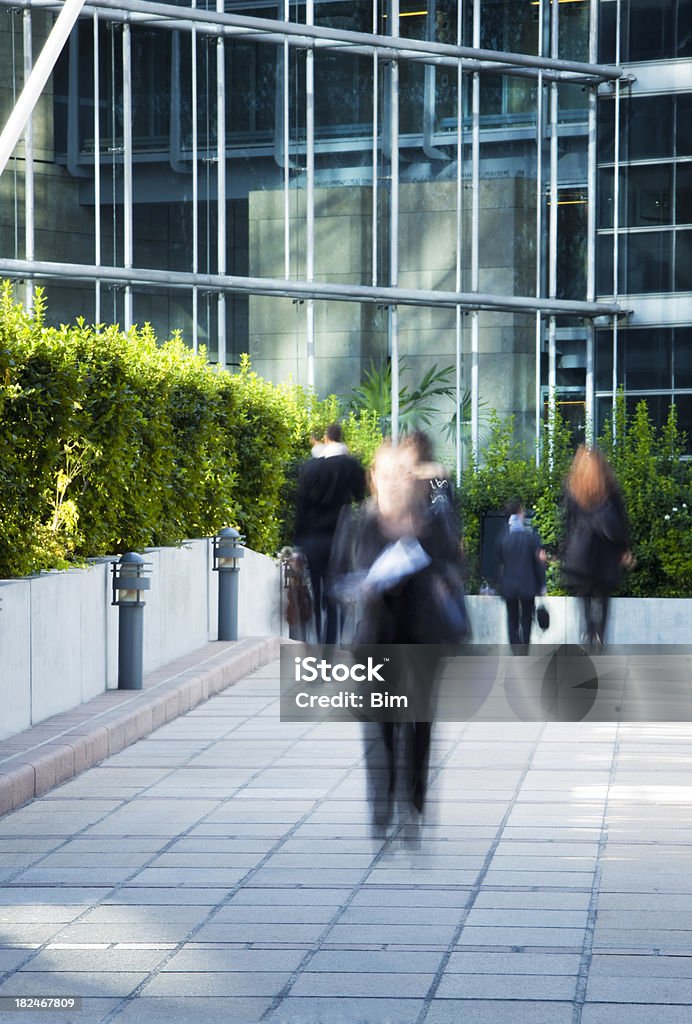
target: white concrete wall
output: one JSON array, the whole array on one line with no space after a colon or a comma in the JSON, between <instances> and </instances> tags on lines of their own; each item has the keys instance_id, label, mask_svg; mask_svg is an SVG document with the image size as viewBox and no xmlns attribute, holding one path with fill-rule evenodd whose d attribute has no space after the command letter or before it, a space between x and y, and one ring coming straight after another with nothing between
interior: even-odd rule
<instances>
[{"instance_id":1,"label":"white concrete wall","mask_svg":"<svg viewBox=\"0 0 692 1024\"><path fill-rule=\"evenodd\" d=\"M680 599L614 598L611 603L606 639L607 643L654 645L692 644L692 599ZM550 616L550 626L544 633L534 624L531 637L532 643L557 645L579 643L583 630L580 602L576 599L565 597L547 597L543 599ZM467 599L473 632L472 641L479 644L508 642L505 606L503 600L496 596L469 596Z\"/></svg>"},{"instance_id":2,"label":"white concrete wall","mask_svg":"<svg viewBox=\"0 0 692 1024\"><path fill-rule=\"evenodd\" d=\"M103 558L82 569L46 573L27 579L0 582L0 740L56 714L69 709L117 685L118 608L111 605L111 562ZM150 671L217 638L217 573L212 571L211 540L192 540L177 548L149 549L144 557L151 565L151 589L145 593L144 624L144 672ZM281 634L280 571L272 559L247 549L239 576L239 637Z\"/></svg>"}]
</instances>

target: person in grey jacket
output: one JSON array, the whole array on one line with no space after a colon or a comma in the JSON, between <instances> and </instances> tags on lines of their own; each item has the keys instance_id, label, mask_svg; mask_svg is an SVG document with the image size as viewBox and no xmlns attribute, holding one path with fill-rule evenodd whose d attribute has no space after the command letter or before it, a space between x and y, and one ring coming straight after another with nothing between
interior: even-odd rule
<instances>
[{"instance_id":1,"label":"person in grey jacket","mask_svg":"<svg viewBox=\"0 0 692 1024\"><path fill-rule=\"evenodd\" d=\"M516 654L522 647L528 648L534 612L535 597L544 592L546 555L539 535L526 523L524 506L519 499L513 499L506 507L508 524L498 543L498 556L499 568L498 589L506 602L509 642Z\"/></svg>"}]
</instances>

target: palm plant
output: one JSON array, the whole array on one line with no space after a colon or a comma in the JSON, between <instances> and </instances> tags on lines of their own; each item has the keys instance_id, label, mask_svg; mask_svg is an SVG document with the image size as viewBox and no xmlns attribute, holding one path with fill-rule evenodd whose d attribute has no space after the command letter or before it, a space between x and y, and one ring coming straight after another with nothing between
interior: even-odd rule
<instances>
[{"instance_id":1,"label":"palm plant","mask_svg":"<svg viewBox=\"0 0 692 1024\"><path fill-rule=\"evenodd\" d=\"M427 426L440 411L437 402L440 398L453 398L455 391L453 381L455 366L439 368L436 363L424 375L417 387L410 391L407 383L400 383L399 394L399 425L405 431L417 426ZM392 402L392 380L391 363L377 365L371 358L369 369L364 371L361 384L353 389L347 407L357 413L366 410L377 413L381 429L385 434L391 432ZM408 365L400 360L399 367L400 382L409 369Z\"/></svg>"},{"instance_id":2,"label":"palm plant","mask_svg":"<svg viewBox=\"0 0 692 1024\"><path fill-rule=\"evenodd\" d=\"M400 383L399 394L399 427L405 432L417 427L429 426L436 417L448 416L441 432L447 446L455 444L457 425L455 406L456 391L455 378L456 369L453 364L440 368L435 364L424 375L417 387L410 389L407 383ZM380 428L385 435L391 432L392 408L391 404L392 384L391 363L377 364L371 359L369 367L363 374L361 384L353 389L347 407L357 413L367 410L376 413ZM472 403L470 389L464 388L461 392L459 411L461 422L461 444L464 451L471 447L471 415ZM488 405L482 399L479 403L479 441L487 440L488 426ZM399 381L411 370L405 361L399 361Z\"/></svg>"}]
</instances>

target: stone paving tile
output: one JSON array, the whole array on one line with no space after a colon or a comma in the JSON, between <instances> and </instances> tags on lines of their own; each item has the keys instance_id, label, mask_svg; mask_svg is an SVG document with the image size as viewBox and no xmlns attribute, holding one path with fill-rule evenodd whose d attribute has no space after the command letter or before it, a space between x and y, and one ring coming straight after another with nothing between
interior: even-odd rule
<instances>
[{"instance_id":1,"label":"stone paving tile","mask_svg":"<svg viewBox=\"0 0 692 1024\"><path fill-rule=\"evenodd\" d=\"M341 907L338 903L329 902L325 904L297 905L276 904L256 905L247 905L232 903L221 908L214 916L213 921L220 924L257 924L278 923L285 924L319 923L328 924Z\"/></svg>"},{"instance_id":2,"label":"stone paving tile","mask_svg":"<svg viewBox=\"0 0 692 1024\"><path fill-rule=\"evenodd\" d=\"M597 954L592 957L589 972L589 980L601 977L626 978L679 978L689 980L692 975L692 963L689 956L635 955L609 954L605 955Z\"/></svg>"},{"instance_id":3,"label":"stone paving tile","mask_svg":"<svg viewBox=\"0 0 692 1024\"><path fill-rule=\"evenodd\" d=\"M108 905L120 905L151 906L171 904L180 905L199 905L208 908L221 902L227 894L227 888L208 888L201 886L184 889L133 887L125 886L118 889L116 894L106 896L104 903Z\"/></svg>"},{"instance_id":4,"label":"stone paving tile","mask_svg":"<svg viewBox=\"0 0 692 1024\"><path fill-rule=\"evenodd\" d=\"M344 997L337 999L326 998L288 997L283 1000L278 1009L264 1019L271 1024L415 1024L424 1004L418 999L383 999ZM457 1016L456 1024L460 1021Z\"/></svg>"},{"instance_id":5,"label":"stone paving tile","mask_svg":"<svg viewBox=\"0 0 692 1024\"><path fill-rule=\"evenodd\" d=\"M351 903L352 907L394 907L414 909L419 908L444 908L452 906L459 910L465 908L470 897L469 892L457 887L447 888L431 886L423 888L411 884L402 887L380 886L374 884L365 886L356 892Z\"/></svg>"},{"instance_id":6,"label":"stone paving tile","mask_svg":"<svg viewBox=\"0 0 692 1024\"><path fill-rule=\"evenodd\" d=\"M519 871L495 869L492 865L484 879L484 884L496 886L540 888L553 887L559 890L577 889L590 891L593 883L593 872L566 871Z\"/></svg>"},{"instance_id":7,"label":"stone paving tile","mask_svg":"<svg viewBox=\"0 0 692 1024\"><path fill-rule=\"evenodd\" d=\"M176 997L175 999L142 995L126 1004L118 1013L113 1024L198 1024L202 1021L206 1024L255 1024L261 1020L265 1012L272 1002L271 998L233 997ZM83 1024L81 1018L73 1024Z\"/></svg>"},{"instance_id":8,"label":"stone paving tile","mask_svg":"<svg viewBox=\"0 0 692 1024\"><path fill-rule=\"evenodd\" d=\"M393 975L389 973L362 972L358 971L352 973L342 970L334 972L311 972L309 967L299 975L290 990L290 997L371 998L380 998L389 1000L395 998L424 998L430 987L434 977L432 973L410 973Z\"/></svg>"},{"instance_id":9,"label":"stone paving tile","mask_svg":"<svg viewBox=\"0 0 692 1024\"><path fill-rule=\"evenodd\" d=\"M211 972L294 972L306 956L305 950L293 948L287 949L244 949L225 946L213 948L199 945L194 948L187 946L173 956L161 970L166 973Z\"/></svg>"},{"instance_id":10,"label":"stone paving tile","mask_svg":"<svg viewBox=\"0 0 692 1024\"><path fill-rule=\"evenodd\" d=\"M532 1002L517 1000L499 1001L438 999L433 1003L425 1019L425 1024L459 1024L464 1021L470 1024L573 1024L573 1002ZM629 1018L623 1016L617 1024L633 1024Z\"/></svg>"},{"instance_id":11,"label":"stone paving tile","mask_svg":"<svg viewBox=\"0 0 692 1024\"><path fill-rule=\"evenodd\" d=\"M24 923L33 924L46 922L51 923L68 923L84 912L84 906L76 905L60 905L52 904L31 906L19 902L15 905L0 905L0 933L4 926L9 924Z\"/></svg>"},{"instance_id":12,"label":"stone paving tile","mask_svg":"<svg viewBox=\"0 0 692 1024\"><path fill-rule=\"evenodd\" d=\"M499 952L488 950L481 952L464 950L452 952L445 970L446 975L457 973L481 975L486 971L489 975L502 976L525 975L546 975L554 977L567 976L576 978L580 967L581 955L569 953Z\"/></svg>"},{"instance_id":13,"label":"stone paving tile","mask_svg":"<svg viewBox=\"0 0 692 1024\"><path fill-rule=\"evenodd\" d=\"M351 905L339 918L339 924L350 925L390 924L401 925L448 925L456 928L460 917L460 910L456 907L416 907L384 905L372 907L356 906Z\"/></svg>"},{"instance_id":14,"label":"stone paving tile","mask_svg":"<svg viewBox=\"0 0 692 1024\"><path fill-rule=\"evenodd\" d=\"M322 888L317 885L313 886L301 886L274 888L255 887L253 878L253 884L245 886L233 895L230 902L230 906L239 904L252 905L290 906L294 905L303 906L343 905L346 900L351 896L352 890L348 888Z\"/></svg>"},{"instance_id":15,"label":"stone paving tile","mask_svg":"<svg viewBox=\"0 0 692 1024\"><path fill-rule=\"evenodd\" d=\"M22 968L22 972L80 973L86 976L106 972L150 972L168 956L167 949L123 949L115 947L100 949L54 948L49 946L38 953Z\"/></svg>"},{"instance_id":16,"label":"stone paving tile","mask_svg":"<svg viewBox=\"0 0 692 1024\"><path fill-rule=\"evenodd\" d=\"M627 1002L617 1004L586 1004L583 1008L581 1019L581 1024L689 1024L690 1018L690 1005L633 1005Z\"/></svg>"},{"instance_id":17,"label":"stone paving tile","mask_svg":"<svg viewBox=\"0 0 692 1024\"><path fill-rule=\"evenodd\" d=\"M597 923L594 935L594 946L612 946L622 948L629 946L634 947L644 946L648 948L659 947L666 944L687 947L692 946L692 934L689 928L676 930L658 926L635 928L615 928L599 927Z\"/></svg>"},{"instance_id":18,"label":"stone paving tile","mask_svg":"<svg viewBox=\"0 0 692 1024\"><path fill-rule=\"evenodd\" d=\"M161 972L150 980L143 991L144 995L153 997L196 996L276 996L283 988L291 977L289 972L254 971L250 972L185 972L179 973Z\"/></svg>"},{"instance_id":19,"label":"stone paving tile","mask_svg":"<svg viewBox=\"0 0 692 1024\"><path fill-rule=\"evenodd\" d=\"M511 908L511 910L503 909L483 909L474 905L465 922L465 927L498 927L510 925L514 928L519 927L552 928L578 928L584 930L587 924L587 910L540 910Z\"/></svg>"},{"instance_id":20,"label":"stone paving tile","mask_svg":"<svg viewBox=\"0 0 692 1024\"><path fill-rule=\"evenodd\" d=\"M25 886L31 885L42 886L48 885L60 886L64 885L70 887L78 885L81 878L85 884L92 886L113 887L126 878L135 870L130 866L110 867L106 866L94 867L47 867L40 866L27 869L16 876L17 884Z\"/></svg>"},{"instance_id":21,"label":"stone paving tile","mask_svg":"<svg viewBox=\"0 0 692 1024\"><path fill-rule=\"evenodd\" d=\"M202 886L210 888L214 887L231 888L247 874L249 867L234 867L216 868L202 867L196 868L192 866L163 868L152 866L139 871L130 880L131 885L141 885L145 887L163 886L172 888L189 886L196 887Z\"/></svg>"},{"instance_id":22,"label":"stone paving tile","mask_svg":"<svg viewBox=\"0 0 692 1024\"><path fill-rule=\"evenodd\" d=\"M16 970L27 958L30 952L26 949L12 948L0 948L0 973ZM3 937L0 929L0 939Z\"/></svg>"},{"instance_id":23,"label":"stone paving tile","mask_svg":"<svg viewBox=\"0 0 692 1024\"><path fill-rule=\"evenodd\" d=\"M538 911L542 910L571 911L588 911L592 894L588 892L545 890L522 891L518 890L495 890L485 887L478 892L474 902L474 910L489 909L524 910Z\"/></svg>"},{"instance_id":24,"label":"stone paving tile","mask_svg":"<svg viewBox=\"0 0 692 1024\"><path fill-rule=\"evenodd\" d=\"M149 921L144 912L139 921L116 922L93 924L76 923L63 927L55 941L78 944L135 942L140 943L170 942L175 943L184 940L192 927L187 921L171 922Z\"/></svg>"},{"instance_id":25,"label":"stone paving tile","mask_svg":"<svg viewBox=\"0 0 692 1024\"><path fill-rule=\"evenodd\" d=\"M180 906L176 904L164 906L149 907L144 911L140 907L129 905L118 905L109 904L92 908L75 927L86 925L121 925L130 924L137 926L144 920L147 925L172 923L185 925L191 927L206 917L209 911L208 907L193 905Z\"/></svg>"},{"instance_id":26,"label":"stone paving tile","mask_svg":"<svg viewBox=\"0 0 692 1024\"><path fill-rule=\"evenodd\" d=\"M321 949L309 958L308 968L311 973L323 971L333 973L343 972L350 974L359 972L365 975L376 974L398 975L402 973L420 973L431 975L438 969L443 956L442 952L387 950L358 950L344 949ZM394 977L392 983L395 988L399 981Z\"/></svg>"},{"instance_id":27,"label":"stone paving tile","mask_svg":"<svg viewBox=\"0 0 692 1024\"><path fill-rule=\"evenodd\" d=\"M284 924L274 922L270 924L219 922L215 920L204 926L194 935L197 942L242 942L247 943L256 942L260 943L269 942L312 943L317 941L325 926L321 921L316 923Z\"/></svg>"},{"instance_id":28,"label":"stone paving tile","mask_svg":"<svg viewBox=\"0 0 692 1024\"><path fill-rule=\"evenodd\" d=\"M367 925L363 924L355 925L335 924L328 934L327 942L342 945L353 943L363 943L403 945L410 945L424 948L430 945L447 945L453 938L456 925L401 925L380 923Z\"/></svg>"},{"instance_id":29,"label":"stone paving tile","mask_svg":"<svg viewBox=\"0 0 692 1024\"><path fill-rule=\"evenodd\" d=\"M478 974L445 973L441 980L435 998L444 999L448 998L470 1000L516 1000L535 1001L543 1003L553 1001L562 1002L574 1000L576 991L576 977L539 975L509 975L505 974L495 975L486 972Z\"/></svg>"},{"instance_id":30,"label":"stone paving tile","mask_svg":"<svg viewBox=\"0 0 692 1024\"><path fill-rule=\"evenodd\" d=\"M511 947L515 946L550 947L560 948L565 947L581 949L583 941L583 928L527 927L509 925L505 927L465 927L457 941L457 946L488 946Z\"/></svg>"},{"instance_id":31,"label":"stone paving tile","mask_svg":"<svg viewBox=\"0 0 692 1024\"><path fill-rule=\"evenodd\" d=\"M23 922L13 922L0 925L0 945L7 946L22 944L40 944L50 941L66 926L60 923L51 923L35 924Z\"/></svg>"},{"instance_id":32,"label":"stone paving tile","mask_svg":"<svg viewBox=\"0 0 692 1024\"><path fill-rule=\"evenodd\" d=\"M627 909L605 910L599 907L596 925L597 933L604 929L623 930L648 930L659 933L673 930L686 931L690 925L690 910L656 909L652 907L647 910L631 910Z\"/></svg>"},{"instance_id":33,"label":"stone paving tile","mask_svg":"<svg viewBox=\"0 0 692 1024\"><path fill-rule=\"evenodd\" d=\"M91 905L109 893L109 888L105 887L96 888L89 886L82 887L76 886L44 886L28 887L21 885L13 885L0 888L0 906L68 905L67 904Z\"/></svg>"},{"instance_id":34,"label":"stone paving tile","mask_svg":"<svg viewBox=\"0 0 692 1024\"><path fill-rule=\"evenodd\" d=\"M83 972L67 970L60 972L38 972L27 970L16 972L8 979L0 983L0 996L42 995L49 996L89 996L102 997L117 996L122 997L128 995L148 976L144 972L116 972L98 973L93 979Z\"/></svg>"},{"instance_id":35,"label":"stone paving tile","mask_svg":"<svg viewBox=\"0 0 692 1024\"><path fill-rule=\"evenodd\" d=\"M610 1002L620 1003L626 1001L631 1004L692 1004L692 977L658 978L653 977L643 978L609 976L588 978L586 997L587 1002L605 1003Z\"/></svg>"}]
</instances>

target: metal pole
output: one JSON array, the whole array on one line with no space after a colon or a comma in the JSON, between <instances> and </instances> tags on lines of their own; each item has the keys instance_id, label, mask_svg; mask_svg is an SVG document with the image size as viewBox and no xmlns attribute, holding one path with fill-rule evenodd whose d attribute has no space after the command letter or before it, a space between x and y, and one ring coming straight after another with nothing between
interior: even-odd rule
<instances>
[{"instance_id":1,"label":"metal pole","mask_svg":"<svg viewBox=\"0 0 692 1024\"><path fill-rule=\"evenodd\" d=\"M471 223L472 234L471 243L471 292L479 291L480 188L480 80L478 72L474 72L472 79L472 212ZM471 437L474 462L477 464L479 453L479 313L475 308L471 313ZM474 0L473 17L473 34L474 46L480 46L480 0Z\"/></svg>"},{"instance_id":2,"label":"metal pole","mask_svg":"<svg viewBox=\"0 0 692 1024\"><path fill-rule=\"evenodd\" d=\"M0 136L0 176L4 170L8 161L43 90L84 4L85 0L66 0L54 25L14 107Z\"/></svg>"},{"instance_id":3,"label":"metal pole","mask_svg":"<svg viewBox=\"0 0 692 1024\"><path fill-rule=\"evenodd\" d=\"M286 37L283 42L283 186L284 208L284 275L287 281L290 277L290 50L288 40ZM290 21L290 0L284 0L284 20L286 24Z\"/></svg>"},{"instance_id":4,"label":"metal pole","mask_svg":"<svg viewBox=\"0 0 692 1024\"><path fill-rule=\"evenodd\" d=\"M399 208L399 69L398 60L394 59L390 64L390 168L391 172L389 224L390 230L390 287L398 288L398 230ZM392 444L397 445L399 434L399 330L398 307L392 304L389 308L389 322L391 370L391 422ZM399 0L391 0L391 33L398 36L399 28Z\"/></svg>"},{"instance_id":5,"label":"metal pole","mask_svg":"<svg viewBox=\"0 0 692 1024\"><path fill-rule=\"evenodd\" d=\"M33 261L35 257L34 210L34 156L33 133L33 118L30 112L26 123L25 138L25 252L27 261ZM32 14L28 8L23 14L24 83L26 88L32 70ZM25 283L25 303L27 310L31 310L33 303L33 282L30 278Z\"/></svg>"},{"instance_id":6,"label":"metal pole","mask_svg":"<svg viewBox=\"0 0 692 1024\"><path fill-rule=\"evenodd\" d=\"M544 121L544 89L542 72L538 73L537 85L536 130L536 248L535 281L536 297L540 298L543 292L543 151L545 126ZM543 336L543 323L539 310L535 316L535 464L540 465L541 455L541 379ZM539 0L538 21L538 56L544 56L544 0Z\"/></svg>"},{"instance_id":7,"label":"metal pole","mask_svg":"<svg viewBox=\"0 0 692 1024\"><path fill-rule=\"evenodd\" d=\"M119 612L118 658L118 688L132 690L143 689L143 624L144 606L140 604L120 605Z\"/></svg>"},{"instance_id":8,"label":"metal pole","mask_svg":"<svg viewBox=\"0 0 692 1024\"><path fill-rule=\"evenodd\" d=\"M219 275L224 275L226 271L226 139L225 116L225 47L223 35L219 35L217 42L217 180L217 268ZM226 346L226 298L224 292L219 292L217 300L218 367L225 370L227 361ZM224 0L217 0L216 7L218 13L224 13Z\"/></svg>"},{"instance_id":9,"label":"metal pole","mask_svg":"<svg viewBox=\"0 0 692 1024\"><path fill-rule=\"evenodd\" d=\"M378 144L379 134L379 62L377 53L373 53L372 57L373 77L372 94L373 116L372 151L372 286L377 288L378 280L378 246L379 242L378 229L378 216L379 178L378 172L379 164L379 148ZM378 8L378 1L374 0L373 5L373 34L377 31Z\"/></svg>"},{"instance_id":10,"label":"metal pole","mask_svg":"<svg viewBox=\"0 0 692 1024\"><path fill-rule=\"evenodd\" d=\"M588 94L588 138L587 161L587 274L586 300L595 301L596 203L597 151L597 94L595 88L590 88ZM590 320L586 325L585 420L585 442L592 443L594 428L593 420L594 412L594 352L595 334L593 324ZM589 13L589 60L595 60L597 56L598 24L598 0L590 0Z\"/></svg>"},{"instance_id":11,"label":"metal pole","mask_svg":"<svg viewBox=\"0 0 692 1024\"><path fill-rule=\"evenodd\" d=\"M306 279L308 283L314 282L315 244L315 187L314 175L315 171L314 108L314 52L311 47L306 50L306 236ZM307 384L309 389L315 389L315 346L314 299L308 299L306 306L307 372ZM306 23L311 26L314 21L314 0L306 0Z\"/></svg>"},{"instance_id":12,"label":"metal pole","mask_svg":"<svg viewBox=\"0 0 692 1024\"><path fill-rule=\"evenodd\" d=\"M126 23L123 26L122 53L123 85L123 213L124 248L123 264L127 270L133 267L133 173L132 157L133 153L132 140L132 85L131 62L131 34L130 25ZM132 287L129 283L125 285L124 298L124 324L126 332L133 326L133 302Z\"/></svg>"},{"instance_id":13,"label":"metal pole","mask_svg":"<svg viewBox=\"0 0 692 1024\"><path fill-rule=\"evenodd\" d=\"M620 82L616 80L615 85L614 108L614 143L613 218L613 299L617 301L619 289L619 239L620 149ZM615 316L613 322L612 353L612 414L613 436L616 440L617 422L615 411L618 382L618 322ZM616 61L620 62L621 52L621 0L617 0L616 7Z\"/></svg>"},{"instance_id":14,"label":"metal pole","mask_svg":"<svg viewBox=\"0 0 692 1024\"><path fill-rule=\"evenodd\" d=\"M231 568L220 568L218 574L219 578L218 619L218 640L223 641L233 641L238 639L238 601L239 569Z\"/></svg>"},{"instance_id":15,"label":"metal pole","mask_svg":"<svg viewBox=\"0 0 692 1024\"><path fill-rule=\"evenodd\" d=\"M549 219L549 297L555 300L557 293L557 225L558 203L558 94L556 81L550 83L550 196ZM556 320L554 314L549 321L548 343L549 347L549 376L548 385L549 407L549 443L550 449L549 458L552 459L552 419L555 407L556 394ZM558 50L559 8L558 3L552 3L550 14L550 36L551 56L556 58Z\"/></svg>"},{"instance_id":16,"label":"metal pole","mask_svg":"<svg viewBox=\"0 0 692 1024\"><path fill-rule=\"evenodd\" d=\"M94 103L93 125L94 141L94 260L97 269L101 263L101 187L100 140L100 61L99 34L99 15L96 10L93 15L93 81ZM97 278L95 282L95 301L94 318L97 325L101 323L101 281Z\"/></svg>"},{"instance_id":17,"label":"metal pole","mask_svg":"<svg viewBox=\"0 0 692 1024\"><path fill-rule=\"evenodd\" d=\"M225 35L260 36L262 42L281 44L286 36L291 46L304 49L309 45L326 48L333 52L344 52L370 55L376 48L388 59L396 48L405 59L455 67L460 57L468 61L473 70L491 71L512 69L512 74L532 74L540 67L545 68L545 77L556 76L559 80L574 81L613 80L624 75L623 69L611 66L558 59L541 58L532 55L444 44L424 40L386 36L338 29L322 26L288 25L277 20L219 13L212 10L187 8L183 21L180 6L140 0L118 0L116 9L112 0L88 0L86 10L106 9L113 21L143 22L170 30L189 29L191 21L197 23L201 32L216 36L220 31ZM59 0L0 0L0 6L39 6L43 9L52 9Z\"/></svg>"},{"instance_id":18,"label":"metal pole","mask_svg":"<svg viewBox=\"0 0 692 1024\"><path fill-rule=\"evenodd\" d=\"M457 70L457 121L456 128L457 140L456 209L456 252L455 285L457 292L461 292L462 285L463 245L463 151L462 147L463 135L463 61L459 60ZM455 421L456 479L457 488L461 485L462 471L462 355L462 310L458 304L455 309ZM457 44L461 44L462 20L462 2L457 4Z\"/></svg>"},{"instance_id":19,"label":"metal pole","mask_svg":"<svg viewBox=\"0 0 692 1024\"><path fill-rule=\"evenodd\" d=\"M431 290L350 285L318 281L309 286L303 281L287 281L282 278L266 278L211 274L194 275L188 272L133 268L128 270L116 265L96 267L92 264L82 264L19 260L0 257L0 274L13 278L57 278L92 281L96 278L115 283L130 283L165 289L181 288L187 289L194 284L212 291L281 297L302 301L309 298L350 302L370 302L381 306L394 305L454 308L459 305L468 310L496 310L506 312L532 313L536 311L585 317L597 317L623 313L621 306L613 302L588 302L521 296L466 292L460 293L453 290Z\"/></svg>"},{"instance_id":20,"label":"metal pole","mask_svg":"<svg viewBox=\"0 0 692 1024\"><path fill-rule=\"evenodd\" d=\"M199 270L199 199L198 104L197 73L197 29L193 23L191 30L191 127L192 163L192 272L196 277ZM192 342L193 352L197 354L199 347L199 288L193 284L192 289ZM192 8L196 7L197 0L192 0Z\"/></svg>"}]
</instances>

